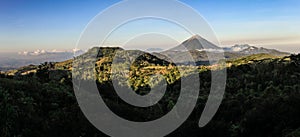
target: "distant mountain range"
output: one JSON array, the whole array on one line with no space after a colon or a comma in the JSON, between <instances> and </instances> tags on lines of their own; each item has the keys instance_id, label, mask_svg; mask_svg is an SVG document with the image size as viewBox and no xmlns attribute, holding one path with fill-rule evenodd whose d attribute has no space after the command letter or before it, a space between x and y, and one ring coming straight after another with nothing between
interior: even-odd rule
<instances>
[{"instance_id":1,"label":"distant mountain range","mask_svg":"<svg viewBox=\"0 0 300 137\"><path fill-rule=\"evenodd\" d=\"M192 62L186 62L185 56L188 52L192 56L196 63L196 65L206 65L210 62L206 53L223 52L226 59L233 59L246 56L257 54L267 54L280 57L283 56L287 56L291 53L282 52L274 49L267 49L267 48L251 46L247 44L241 45L236 45L229 47L222 48L210 42L204 38L198 35L196 35L183 42L179 45L175 47L168 50L164 50L160 48L150 48L144 51L150 53L158 58L171 62L170 57L174 59L179 63L188 65ZM72 58L75 56L85 53L83 50L77 49L66 51L61 51L53 50L49 51L45 50L38 50L30 52L25 51L9 57L0 57L0 71L6 71L11 69L15 69L20 67L32 64L35 65L45 62L59 62L67 60Z\"/></svg>"},{"instance_id":2,"label":"distant mountain range","mask_svg":"<svg viewBox=\"0 0 300 137\"><path fill-rule=\"evenodd\" d=\"M247 44L239 45L238 44L231 47L229 47L221 48L198 35L194 35L196 36L193 36L189 39L183 42L183 43L176 47L172 48L166 51L180 51L180 52L197 50L197 51L216 52L228 52L240 54L250 55L254 54L258 54L263 53L277 55L279 56L284 55L289 55L290 53L283 52L273 49L267 49L267 48L251 46Z\"/></svg>"},{"instance_id":3,"label":"distant mountain range","mask_svg":"<svg viewBox=\"0 0 300 137\"><path fill-rule=\"evenodd\" d=\"M46 62L59 62L67 60L72 58L85 52L83 50L75 49L72 50L61 51L53 50L49 51L45 50L39 50L28 52L29 51L20 52L16 54L8 54L0 56L0 71L5 71L15 69L32 64L33 65L37 65Z\"/></svg>"},{"instance_id":4,"label":"distant mountain range","mask_svg":"<svg viewBox=\"0 0 300 137\"><path fill-rule=\"evenodd\" d=\"M279 56L285 56L290 54L291 53L283 52L273 49L267 49L267 48L251 46L247 44L243 44L245 45L235 45L229 48L223 48L225 52L230 52L243 54L248 55L258 54L263 53Z\"/></svg>"},{"instance_id":5,"label":"distant mountain range","mask_svg":"<svg viewBox=\"0 0 300 137\"><path fill-rule=\"evenodd\" d=\"M28 51L18 52L19 55L30 56L40 56L49 55L58 54L56 55L63 54L80 54L84 53L84 51L79 49L65 50L66 51L59 50L55 50L55 49L50 51L46 50L41 50L39 49L35 51Z\"/></svg>"},{"instance_id":6,"label":"distant mountain range","mask_svg":"<svg viewBox=\"0 0 300 137\"><path fill-rule=\"evenodd\" d=\"M271 55L276 56L286 56L290 55L290 53L282 52L274 49L270 49L259 47L251 46L247 44L243 45L235 45L231 47L229 47L221 48L198 35L194 35L196 36L193 36L189 39L185 41L181 44L175 47L165 51L158 53L155 54L163 59L162 53L164 55L172 58L183 64L188 64L183 57L188 52L194 59L196 63L196 65L204 65L209 63L209 59L208 58L207 53L218 53L223 52L226 59L231 59L257 54L262 54L262 53Z\"/></svg>"},{"instance_id":7,"label":"distant mountain range","mask_svg":"<svg viewBox=\"0 0 300 137\"><path fill-rule=\"evenodd\" d=\"M165 49L159 48L149 48L144 51L151 53L156 52L161 52Z\"/></svg>"}]
</instances>

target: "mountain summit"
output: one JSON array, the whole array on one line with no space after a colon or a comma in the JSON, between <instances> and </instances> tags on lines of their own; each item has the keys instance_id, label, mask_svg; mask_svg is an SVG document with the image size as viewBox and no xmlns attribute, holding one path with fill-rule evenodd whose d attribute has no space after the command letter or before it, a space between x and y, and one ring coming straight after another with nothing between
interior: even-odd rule
<instances>
[{"instance_id":1,"label":"mountain summit","mask_svg":"<svg viewBox=\"0 0 300 137\"><path fill-rule=\"evenodd\" d=\"M195 35L193 36L178 46L171 49L169 50L177 51L194 50L202 50L215 49L213 50L221 49L221 48L212 43L198 35Z\"/></svg>"}]
</instances>

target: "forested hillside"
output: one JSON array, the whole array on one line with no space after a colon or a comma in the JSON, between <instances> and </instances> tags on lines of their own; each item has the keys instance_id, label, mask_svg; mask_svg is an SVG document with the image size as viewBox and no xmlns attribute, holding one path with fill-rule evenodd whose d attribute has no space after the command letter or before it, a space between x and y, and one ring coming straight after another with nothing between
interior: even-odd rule
<instances>
[{"instance_id":1,"label":"forested hillside","mask_svg":"<svg viewBox=\"0 0 300 137\"><path fill-rule=\"evenodd\" d=\"M225 97L216 115L210 123L203 128L198 128L198 122L209 93L212 67L208 66L198 66L201 88L197 106L187 121L170 136L183 136L196 137L200 136L211 137L224 136L241 137L277 137L296 137L300 135L300 55L292 55L288 57L271 57L261 54L228 61L227 66L227 81ZM44 63L38 66L30 66L21 68L17 70L0 74L0 137L54 137L105 136L90 124L81 111L76 101L73 90L72 79L72 60L58 63ZM160 117L170 111L176 102L177 97L180 92L180 76L177 67L181 67L155 57L150 54L144 54L130 66L130 85L122 85L130 87L139 94L144 94L149 91L148 76L155 74L162 74L167 81L168 85L168 96L157 105L147 109L136 108L118 100L113 88L110 75L113 54L117 51L122 49L115 48L107 49L101 49L97 56L96 69L96 80L99 89L110 92L103 92L101 95L105 100L110 109L126 119L137 121L143 121L152 120ZM144 112L152 112L147 115ZM188 68L187 71L186 75L188 78ZM83 54L82 58L86 58ZM93 49L96 51L100 49Z\"/></svg>"}]
</instances>

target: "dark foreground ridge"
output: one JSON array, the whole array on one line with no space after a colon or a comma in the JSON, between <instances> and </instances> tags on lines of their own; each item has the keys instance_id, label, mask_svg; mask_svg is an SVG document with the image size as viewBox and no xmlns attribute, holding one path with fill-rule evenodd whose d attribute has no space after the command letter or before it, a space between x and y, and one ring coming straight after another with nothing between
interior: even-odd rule
<instances>
[{"instance_id":1,"label":"dark foreground ridge","mask_svg":"<svg viewBox=\"0 0 300 137\"><path fill-rule=\"evenodd\" d=\"M210 89L210 66L198 66L199 72L201 88L197 106L188 120L173 133L168 136L183 136L196 137L200 136L209 137L227 136L234 137L263 137L267 136L278 137L291 137L300 136L300 55L293 55L286 57L275 57L264 54L258 54L251 56L245 57L228 61L227 65L228 77L225 97L216 115L210 123L203 128L198 128L198 122L202 111L205 105ZM0 74L0 137L11 137L15 136L24 137L76 137L105 136L88 122L82 113L76 101L73 90L71 70L72 70L72 60L56 63L46 63L36 66L28 66L12 71ZM106 92L100 92L102 97L106 100L106 104L116 113L120 116L127 119L137 121L146 121L158 118L170 111L176 102L177 97L180 92L180 79L177 68L173 64L146 53L141 56L131 67L130 85L123 85L131 88L139 94L146 94L149 90L149 86L145 84L148 76L154 73L160 74L164 76L168 83L168 97L161 101L154 107L143 109L131 106L121 101L117 101L117 97L112 86L110 75L110 67L114 53L121 48L94 48L99 51L96 64L95 63L98 88Z\"/></svg>"}]
</instances>

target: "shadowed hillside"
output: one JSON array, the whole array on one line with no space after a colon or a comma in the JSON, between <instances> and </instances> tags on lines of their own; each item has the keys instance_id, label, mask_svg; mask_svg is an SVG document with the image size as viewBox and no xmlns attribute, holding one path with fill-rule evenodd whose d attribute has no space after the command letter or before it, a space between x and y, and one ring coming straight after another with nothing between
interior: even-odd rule
<instances>
[{"instance_id":1,"label":"shadowed hillside","mask_svg":"<svg viewBox=\"0 0 300 137\"><path fill-rule=\"evenodd\" d=\"M187 136L194 137L201 136L210 137L223 136L240 137L238 136L251 137L255 136L262 137L268 136L277 137L275 136L293 137L298 136L300 132L300 78L300 55L293 55L286 57L282 57L270 56L266 54L259 54L228 61L227 66L227 70L228 74L225 97L216 115L210 123L203 128L198 128L198 122L210 90L211 70L218 69L211 66L198 66L201 87L197 105L189 119L173 133L169 136ZM0 74L0 137L7 137L15 136L26 137L51 137L55 136L59 137L96 136L105 136L92 126L83 115L76 101L73 90L72 83L72 73L73 61L69 60L64 62L54 63L46 63L36 66L28 66L12 71ZM116 52L123 49L117 48L94 48L88 52L98 53L93 55L97 57L95 65L96 71L95 80L98 86L98 89L106 92L100 92L102 97L113 112L124 118L135 121L143 121L152 120L160 117L169 112L173 107L180 92L180 76L178 71L178 67L185 67L186 73L184 77L189 77L188 66L177 66L150 54L141 52L141 56L136 60L131 63L130 70L129 85L121 85L127 88L131 88L137 93L142 95L149 92L148 77L154 74L161 74L166 80L168 85L166 94L162 100L156 106L141 109L120 101L113 88L110 76L112 59ZM81 58L85 61L89 61L90 57L87 53L77 58ZM82 77L82 79L91 79L88 77ZM139 51L128 51L134 53Z\"/></svg>"}]
</instances>

